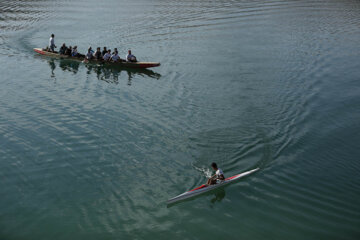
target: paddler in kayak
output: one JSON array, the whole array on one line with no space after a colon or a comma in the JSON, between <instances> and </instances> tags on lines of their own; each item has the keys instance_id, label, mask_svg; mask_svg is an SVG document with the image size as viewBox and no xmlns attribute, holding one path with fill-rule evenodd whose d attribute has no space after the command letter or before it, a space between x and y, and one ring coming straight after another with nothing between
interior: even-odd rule
<instances>
[{"instance_id":1,"label":"paddler in kayak","mask_svg":"<svg viewBox=\"0 0 360 240\"><path fill-rule=\"evenodd\" d=\"M214 161L211 165L212 169L216 172L215 173L212 177L207 180L207 184L205 185L213 185L218 183L224 180L225 180L225 178L223 172L220 168L218 168L216 163Z\"/></svg>"}]
</instances>

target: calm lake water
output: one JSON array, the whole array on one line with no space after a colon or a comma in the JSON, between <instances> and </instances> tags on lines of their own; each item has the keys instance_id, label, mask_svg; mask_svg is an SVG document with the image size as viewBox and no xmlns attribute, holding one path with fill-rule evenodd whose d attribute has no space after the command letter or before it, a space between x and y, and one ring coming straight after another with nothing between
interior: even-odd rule
<instances>
[{"instance_id":1,"label":"calm lake water","mask_svg":"<svg viewBox=\"0 0 360 240\"><path fill-rule=\"evenodd\" d=\"M0 1L0 238L29 240L110 239L216 239L360 239L360 2L355 0L291 1L225 1L175 0L149 1L44 0L40 1ZM130 47L140 61L161 61L161 66L148 71L134 71L104 68L42 57L33 52L33 47L45 47L52 32L57 44L77 45L82 53L90 46L118 48L122 57ZM224 189L168 208L166 200L203 183L209 173L209 164L216 161L227 177L258 167L260 171Z\"/></svg>"}]
</instances>

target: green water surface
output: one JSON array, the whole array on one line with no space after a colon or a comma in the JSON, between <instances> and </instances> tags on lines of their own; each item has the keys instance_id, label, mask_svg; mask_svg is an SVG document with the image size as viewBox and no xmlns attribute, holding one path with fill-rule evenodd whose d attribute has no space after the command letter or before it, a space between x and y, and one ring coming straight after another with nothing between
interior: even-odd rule
<instances>
[{"instance_id":1,"label":"green water surface","mask_svg":"<svg viewBox=\"0 0 360 240\"><path fill-rule=\"evenodd\" d=\"M116 0L34 1L0 1L0 239L8 240L177 239L248 239L305 240L360 239L360 234L360 2L356 0L284 1L208 1L196 0L174 1ZM38 56L32 48L46 46L51 33L55 34L56 45L77 45L82 53L90 46L117 48L123 58L130 47L140 61L160 61L162 66L146 71L114 69ZM168 199L205 182L211 162L217 162L227 177L258 167L258 172L224 189L171 207L165 205Z\"/></svg>"}]
</instances>

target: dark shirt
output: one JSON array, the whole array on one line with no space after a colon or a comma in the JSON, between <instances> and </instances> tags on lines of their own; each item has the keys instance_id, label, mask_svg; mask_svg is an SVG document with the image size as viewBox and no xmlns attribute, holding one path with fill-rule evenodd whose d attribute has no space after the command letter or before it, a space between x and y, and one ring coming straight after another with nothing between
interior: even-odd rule
<instances>
[{"instance_id":1,"label":"dark shirt","mask_svg":"<svg viewBox=\"0 0 360 240\"><path fill-rule=\"evenodd\" d=\"M59 51L60 54L65 54L65 53L67 49L67 47L62 46Z\"/></svg>"},{"instance_id":2,"label":"dark shirt","mask_svg":"<svg viewBox=\"0 0 360 240\"><path fill-rule=\"evenodd\" d=\"M103 50L102 52L102 56L104 56L107 52L107 50Z\"/></svg>"},{"instance_id":3,"label":"dark shirt","mask_svg":"<svg viewBox=\"0 0 360 240\"><path fill-rule=\"evenodd\" d=\"M65 52L65 55L67 55L71 56L71 49L67 48Z\"/></svg>"},{"instance_id":4,"label":"dark shirt","mask_svg":"<svg viewBox=\"0 0 360 240\"><path fill-rule=\"evenodd\" d=\"M95 54L95 58L98 60L102 59L102 53L100 51L96 51Z\"/></svg>"}]
</instances>

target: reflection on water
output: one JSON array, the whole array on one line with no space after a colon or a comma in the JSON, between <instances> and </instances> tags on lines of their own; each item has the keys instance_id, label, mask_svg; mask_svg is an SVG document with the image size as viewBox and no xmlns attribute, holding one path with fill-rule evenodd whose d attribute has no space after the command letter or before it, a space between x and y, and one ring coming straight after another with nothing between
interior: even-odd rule
<instances>
[{"instance_id":1,"label":"reflection on water","mask_svg":"<svg viewBox=\"0 0 360 240\"><path fill-rule=\"evenodd\" d=\"M145 69L127 69L116 67L105 67L100 65L90 64L83 64L87 70L86 73L89 74L95 74L98 80L101 80L109 83L113 83L118 84L120 77L127 78L128 81L128 85L131 85L131 80L136 76L148 77L158 79L162 76L162 75L151 70ZM55 78L55 70L57 66L57 62L61 70L70 72L76 74L78 73L81 62L69 60L59 59L53 59L51 58L47 60L51 70L50 78Z\"/></svg>"},{"instance_id":2,"label":"reflection on water","mask_svg":"<svg viewBox=\"0 0 360 240\"><path fill-rule=\"evenodd\" d=\"M155 73L154 71L146 69L124 69L112 67L104 67L100 65L88 64L84 64L87 69L87 74L90 74L95 73L98 79L104 81L113 83L117 83L119 82L119 78L122 74L124 77L124 73L128 81L128 85L131 85L131 80L137 75L158 79L162 76L158 73Z\"/></svg>"},{"instance_id":3,"label":"reflection on water","mask_svg":"<svg viewBox=\"0 0 360 240\"><path fill-rule=\"evenodd\" d=\"M221 202L223 198L224 198L226 194L225 195L225 190L222 188L220 189L213 194L215 195L214 198L211 199L211 203L214 204L217 202Z\"/></svg>"},{"instance_id":4,"label":"reflection on water","mask_svg":"<svg viewBox=\"0 0 360 240\"><path fill-rule=\"evenodd\" d=\"M55 78L55 74L54 71L56 67L56 65L53 59L49 60L51 61L48 61L51 71L51 77L54 78Z\"/></svg>"},{"instance_id":5,"label":"reflection on water","mask_svg":"<svg viewBox=\"0 0 360 240\"><path fill-rule=\"evenodd\" d=\"M59 67L64 71L68 71L73 73L76 74L78 72L80 64L80 62L74 61L60 61L59 63ZM53 58L52 61L54 61Z\"/></svg>"},{"instance_id":6,"label":"reflection on water","mask_svg":"<svg viewBox=\"0 0 360 240\"><path fill-rule=\"evenodd\" d=\"M180 201L168 204L167 203L167 208L170 208L176 205L192 201L199 198L203 198L207 196L213 195L213 198L211 198L210 202L212 205L218 202L220 203L224 198L226 194L225 191L224 187L227 187L225 186L223 187L218 188L220 189L213 190L209 192L198 195L187 199L181 200Z\"/></svg>"}]
</instances>

